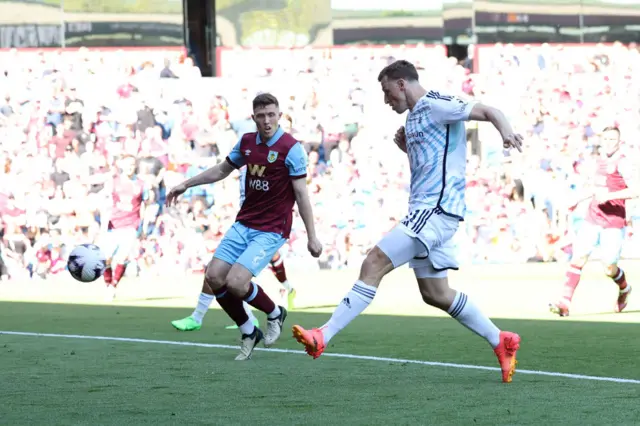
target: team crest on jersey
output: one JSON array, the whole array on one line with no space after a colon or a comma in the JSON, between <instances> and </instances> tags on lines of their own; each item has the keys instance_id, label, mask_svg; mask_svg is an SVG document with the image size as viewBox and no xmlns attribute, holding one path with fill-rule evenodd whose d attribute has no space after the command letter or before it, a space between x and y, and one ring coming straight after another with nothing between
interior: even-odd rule
<instances>
[{"instance_id":1,"label":"team crest on jersey","mask_svg":"<svg viewBox=\"0 0 640 426\"><path fill-rule=\"evenodd\" d=\"M245 150L245 156L249 156L251 154L251 150L247 150L249 149Z\"/></svg>"},{"instance_id":2,"label":"team crest on jersey","mask_svg":"<svg viewBox=\"0 0 640 426\"><path fill-rule=\"evenodd\" d=\"M278 152L274 151L269 151L267 159L269 163L271 163L275 162L278 157Z\"/></svg>"}]
</instances>

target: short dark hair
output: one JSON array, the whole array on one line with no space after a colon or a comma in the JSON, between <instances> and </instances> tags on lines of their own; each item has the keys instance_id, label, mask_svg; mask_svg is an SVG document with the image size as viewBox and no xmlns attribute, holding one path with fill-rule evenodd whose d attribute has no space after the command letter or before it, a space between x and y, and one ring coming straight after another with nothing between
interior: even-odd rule
<instances>
[{"instance_id":1,"label":"short dark hair","mask_svg":"<svg viewBox=\"0 0 640 426\"><path fill-rule=\"evenodd\" d=\"M616 126L608 126L603 129L602 132L603 133L610 131L614 131L618 133L618 135L620 135L620 131L618 127Z\"/></svg>"},{"instance_id":2,"label":"short dark hair","mask_svg":"<svg viewBox=\"0 0 640 426\"><path fill-rule=\"evenodd\" d=\"M379 83L386 77L390 80L396 80L403 79L409 81L418 81L419 79L418 72L413 64L405 60L398 60L388 65L380 71L378 78Z\"/></svg>"},{"instance_id":3,"label":"short dark hair","mask_svg":"<svg viewBox=\"0 0 640 426\"><path fill-rule=\"evenodd\" d=\"M279 103L276 97L269 93L263 93L256 96L253 101L253 108L254 110L258 108L263 108L269 105L274 105L279 108Z\"/></svg>"}]
</instances>

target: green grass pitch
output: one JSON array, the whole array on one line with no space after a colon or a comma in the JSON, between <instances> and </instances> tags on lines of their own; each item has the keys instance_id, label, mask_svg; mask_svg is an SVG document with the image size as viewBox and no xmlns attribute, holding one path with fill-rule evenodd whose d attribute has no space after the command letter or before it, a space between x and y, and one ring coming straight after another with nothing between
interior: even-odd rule
<instances>
[{"instance_id":1,"label":"green grass pitch","mask_svg":"<svg viewBox=\"0 0 640 426\"><path fill-rule=\"evenodd\" d=\"M181 303L158 303L123 289L121 300L112 306L90 305L77 300L43 303L46 295L65 295L62 287L39 286L39 303L24 301L30 297L10 297L16 292L0 291L0 331L72 335L76 337L0 334L0 424L78 425L83 424L227 424L318 425L427 424L442 425L639 424L640 370L638 359L640 351L640 316L636 310L620 315L589 311L565 320L541 313L539 317L528 315L493 315L505 301L488 307L487 300L495 300L503 293L501 281L475 276L484 282L467 290L493 317L500 328L516 331L523 337L518 366L531 374L516 374L512 384L501 384L499 371L461 367L468 366L498 367L489 345L449 318L437 316L427 308L408 317L401 304L372 306L372 314L360 317L332 341L326 353L355 355L351 358L324 356L315 361L300 352L287 328L276 348L295 352L258 351L248 362L234 362L239 335L224 329L227 320L219 309L211 309L200 332L179 333L168 322L188 314L198 287L197 279L180 289ZM602 306L611 305L611 290L593 277L586 277L581 300L606 299ZM322 324L330 312L293 311L286 323L310 326ZM536 310L525 290L514 289L508 300L522 299L523 313ZM351 285L343 279L340 286L327 288L334 300ZM383 292L391 295L396 281L400 287L403 275L394 275ZM101 336L135 341L86 339L80 336ZM541 280L538 292L558 283ZM430 365L402 362L397 359L436 362ZM575 378L547 373L576 374ZM134 288L136 279L122 284ZM455 363L459 366L444 366L436 363ZM589 376L609 378L602 382ZM615 378L631 379L622 383Z\"/></svg>"}]
</instances>

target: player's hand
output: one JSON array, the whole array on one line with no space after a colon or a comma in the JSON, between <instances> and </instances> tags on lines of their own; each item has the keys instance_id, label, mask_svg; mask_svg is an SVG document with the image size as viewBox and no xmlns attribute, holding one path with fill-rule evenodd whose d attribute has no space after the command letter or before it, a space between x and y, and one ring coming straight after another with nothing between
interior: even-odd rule
<instances>
[{"instance_id":1,"label":"player's hand","mask_svg":"<svg viewBox=\"0 0 640 426\"><path fill-rule=\"evenodd\" d=\"M307 246L310 253L314 258L318 258L322 253L323 249L321 242L316 238L315 237L313 238L309 238L308 244Z\"/></svg>"},{"instance_id":2,"label":"player's hand","mask_svg":"<svg viewBox=\"0 0 640 426\"><path fill-rule=\"evenodd\" d=\"M188 189L184 183L181 183L169 191L166 198L166 206L169 207L177 204L177 200L179 196L180 196Z\"/></svg>"},{"instance_id":3,"label":"player's hand","mask_svg":"<svg viewBox=\"0 0 640 426\"><path fill-rule=\"evenodd\" d=\"M405 127L401 126L397 131L394 137L394 143L404 152L406 152L407 148L406 147L406 140Z\"/></svg>"},{"instance_id":4,"label":"player's hand","mask_svg":"<svg viewBox=\"0 0 640 426\"><path fill-rule=\"evenodd\" d=\"M522 152L522 144L524 139L523 138L520 134L511 133L503 137L503 147L506 149L516 148L519 152Z\"/></svg>"}]
</instances>

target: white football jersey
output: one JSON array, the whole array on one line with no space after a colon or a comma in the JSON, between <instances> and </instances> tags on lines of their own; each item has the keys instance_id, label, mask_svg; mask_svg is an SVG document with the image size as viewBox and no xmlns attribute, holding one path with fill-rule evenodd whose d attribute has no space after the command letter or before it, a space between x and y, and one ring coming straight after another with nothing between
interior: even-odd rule
<instances>
[{"instance_id":1,"label":"white football jersey","mask_svg":"<svg viewBox=\"0 0 640 426\"><path fill-rule=\"evenodd\" d=\"M405 128L407 147L411 174L409 211L440 208L444 213L463 219L466 209L464 194L466 182L465 178L467 143L464 121L468 121L471 110L475 104L453 96L444 95L431 90L421 98L407 116Z\"/></svg>"}]
</instances>

